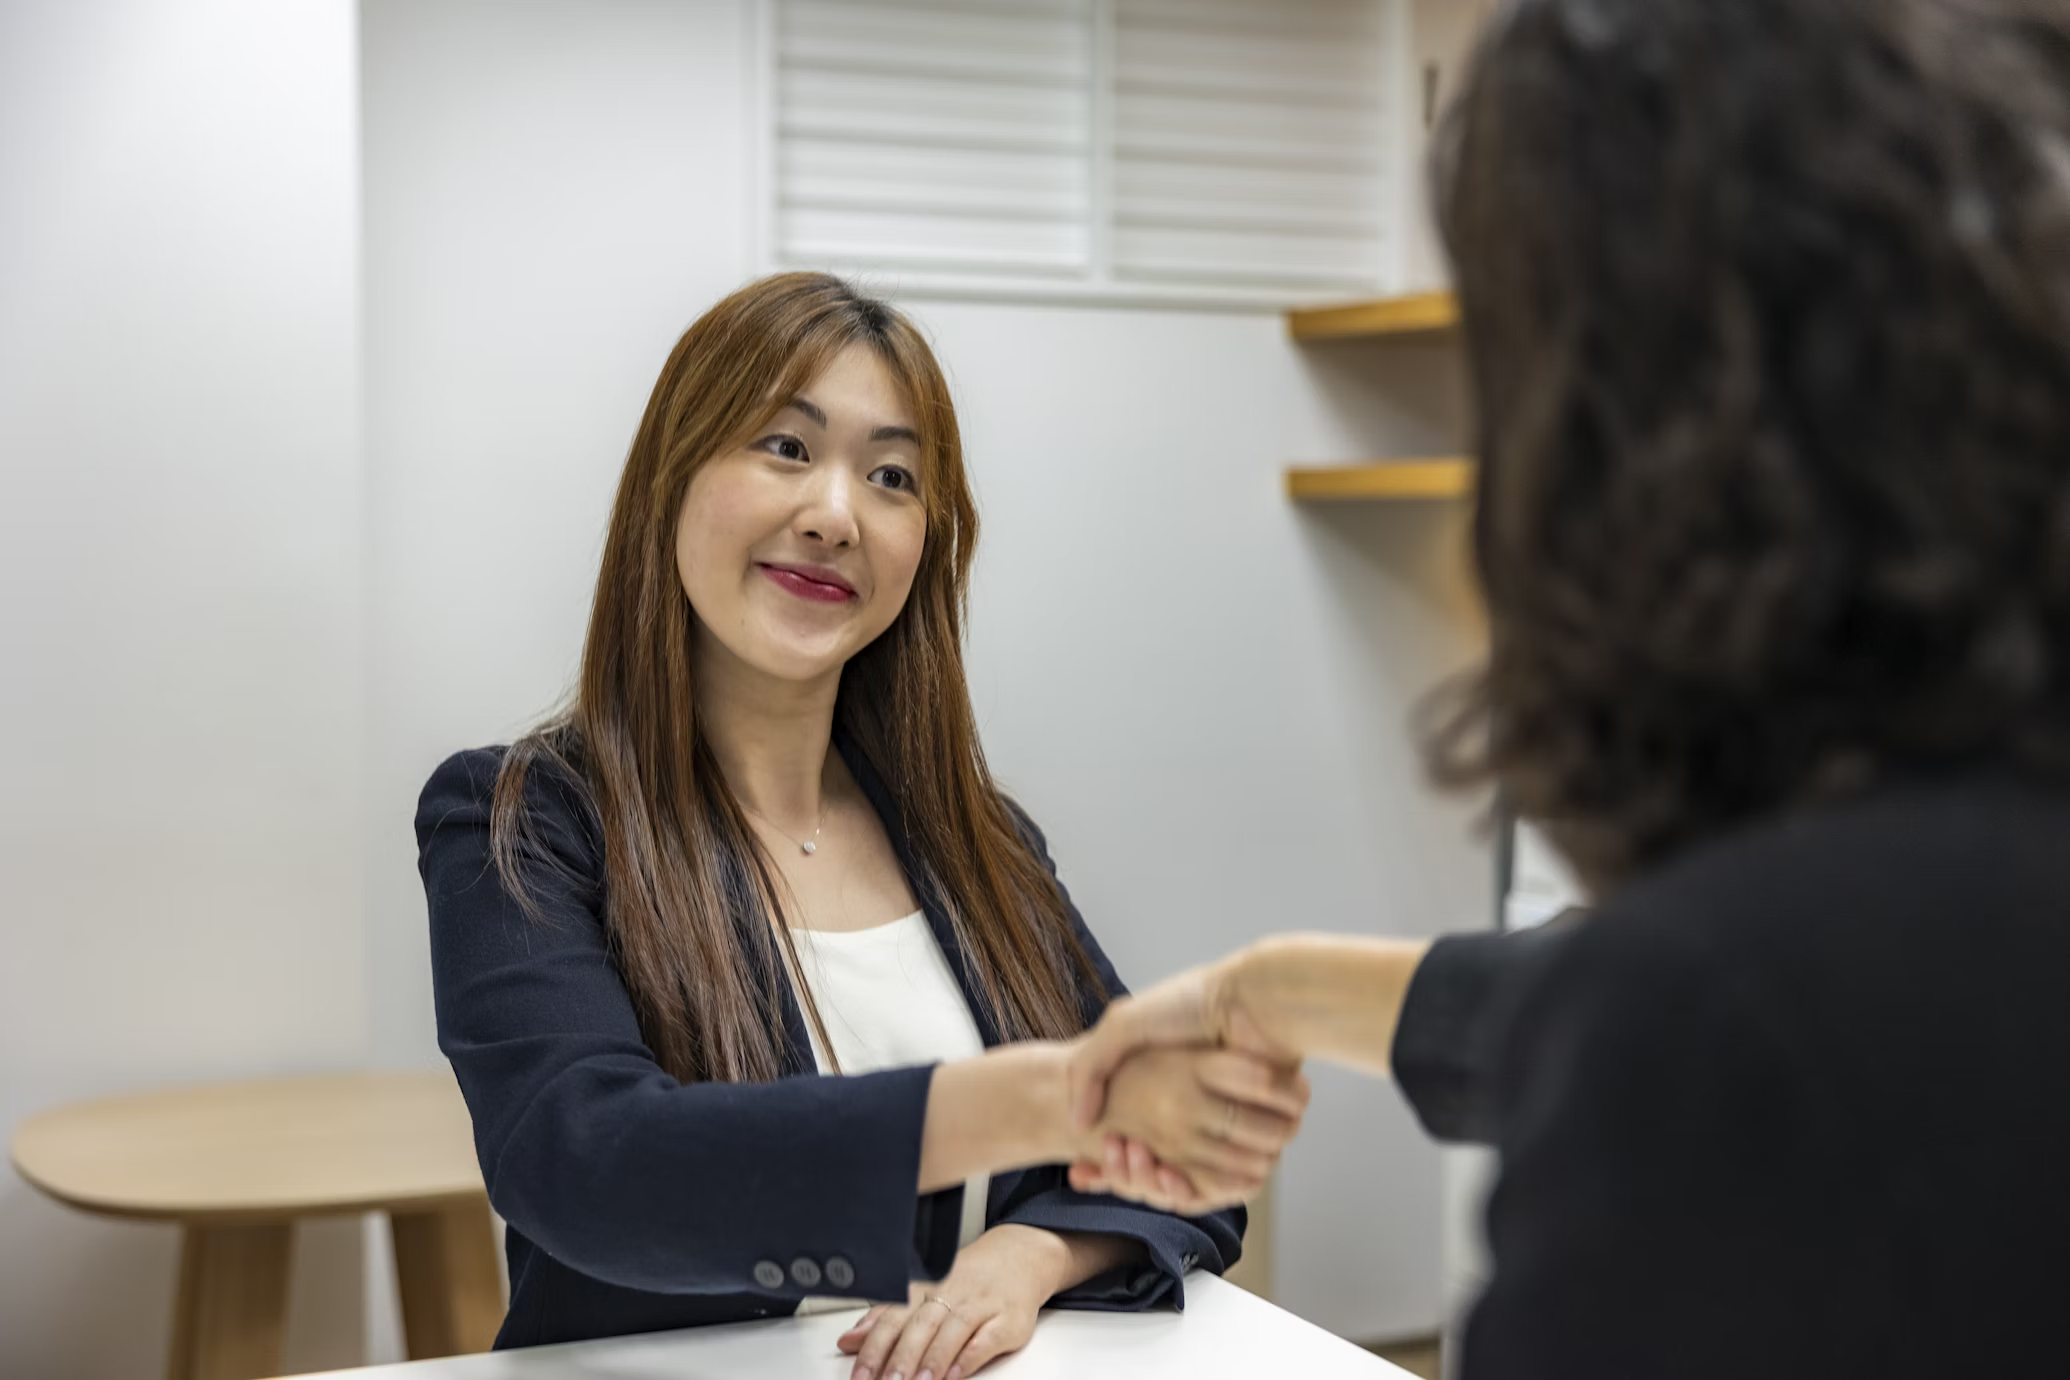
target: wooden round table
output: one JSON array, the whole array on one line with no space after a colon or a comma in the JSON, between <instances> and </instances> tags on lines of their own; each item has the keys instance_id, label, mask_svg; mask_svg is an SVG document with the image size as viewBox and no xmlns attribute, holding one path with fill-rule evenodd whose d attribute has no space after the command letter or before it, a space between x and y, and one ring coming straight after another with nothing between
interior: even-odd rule
<instances>
[{"instance_id":1,"label":"wooden round table","mask_svg":"<svg viewBox=\"0 0 2070 1380\"><path fill-rule=\"evenodd\" d=\"M181 1223L183 1246L169 1375L172 1380L249 1380L278 1374L293 1222L302 1217L380 1211L390 1215L407 1350L411 1360L488 1350L505 1309L490 1212L474 1153L469 1116L450 1072L440 1070L283 1078L156 1092L74 1104L41 1113L19 1126L11 1143L13 1163L23 1178L62 1203L103 1216Z\"/></svg>"}]
</instances>

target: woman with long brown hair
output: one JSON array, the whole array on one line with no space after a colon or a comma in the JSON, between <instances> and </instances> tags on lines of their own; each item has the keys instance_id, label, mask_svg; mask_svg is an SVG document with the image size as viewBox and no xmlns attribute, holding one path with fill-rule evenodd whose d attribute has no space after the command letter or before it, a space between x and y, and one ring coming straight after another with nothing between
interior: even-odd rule
<instances>
[{"instance_id":1,"label":"woman with long brown hair","mask_svg":"<svg viewBox=\"0 0 2070 1380\"><path fill-rule=\"evenodd\" d=\"M1184 1273L1235 1261L1247 1197L1296 1126L1307 1095L1296 1068L1240 1054L1174 1052L1119 1078L1103 1130L1145 1139L1188 1174L1187 1218L1072 1191L1058 1165L1097 1151L1098 1135L1074 1130L1068 1096L1084 1030L1122 987L1054 876L1041 835L990 779L977 739L960 656L964 596L977 530L948 389L926 343L898 313L826 275L788 274L743 288L692 325L667 361L632 444L611 517L577 689L567 711L511 747L458 754L426 786L416 821L429 906L440 1040L467 1097L490 1199L507 1222L512 1299L499 1347L758 1317L842 1299L880 1302L843 1341L858 1376L958 1377L1025 1343L1044 1304L1127 1309L1180 1300Z\"/></svg>"}]
</instances>

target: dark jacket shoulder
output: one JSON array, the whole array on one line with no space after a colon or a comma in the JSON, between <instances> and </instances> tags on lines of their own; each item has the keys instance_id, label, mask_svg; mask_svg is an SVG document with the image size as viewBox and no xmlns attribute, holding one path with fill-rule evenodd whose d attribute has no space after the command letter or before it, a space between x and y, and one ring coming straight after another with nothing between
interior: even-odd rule
<instances>
[{"instance_id":1,"label":"dark jacket shoulder","mask_svg":"<svg viewBox=\"0 0 2070 1380\"><path fill-rule=\"evenodd\" d=\"M517 858L539 874L526 880L590 886L600 884L604 852L603 831L589 787L569 761L546 753L528 754L515 839ZM485 831L490 827L498 783L514 749L505 744L456 751L437 766L421 791L415 817L415 832L421 859L441 832Z\"/></svg>"},{"instance_id":2,"label":"dark jacket shoulder","mask_svg":"<svg viewBox=\"0 0 2070 1380\"><path fill-rule=\"evenodd\" d=\"M1466 1380L1565 1373L1676 1376L1988 1373L2016 1369L2058 1345L2036 1329L2070 1214L2058 1167L2070 1154L2070 1111L2055 1091L2070 1060L2070 1020L2056 978L2070 962L2070 792L1983 773L1893 787L1853 802L1800 813L1700 848L1612 897L1537 976L1509 1028L1498 1089L1503 1174L1488 1211L1495 1276L1468 1329Z\"/></svg>"}]
</instances>

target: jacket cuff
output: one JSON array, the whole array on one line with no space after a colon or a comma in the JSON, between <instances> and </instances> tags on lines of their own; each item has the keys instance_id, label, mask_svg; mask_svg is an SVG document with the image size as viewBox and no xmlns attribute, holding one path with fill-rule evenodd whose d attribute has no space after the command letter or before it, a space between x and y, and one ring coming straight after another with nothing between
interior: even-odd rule
<instances>
[{"instance_id":1,"label":"jacket cuff","mask_svg":"<svg viewBox=\"0 0 2070 1380\"><path fill-rule=\"evenodd\" d=\"M1242 1237L1247 1215L1241 1207L1195 1219L1182 1218L1106 1196L1084 1195L1066 1187L1043 1190L1003 1212L998 1221L1062 1232L1110 1235L1135 1241L1143 1246L1145 1259L1111 1269L1051 1298L1049 1306L1094 1311L1142 1311L1165 1304L1184 1311L1184 1275L1199 1267L1220 1274L1240 1258Z\"/></svg>"},{"instance_id":2,"label":"jacket cuff","mask_svg":"<svg viewBox=\"0 0 2070 1380\"><path fill-rule=\"evenodd\" d=\"M954 1261L962 1188L920 1196L915 1189L933 1068L920 1066L834 1078L800 1074L784 1081L800 1104L819 1104L820 1115L802 1119L812 1126L814 1143L797 1147L799 1160L838 1168L815 1174L808 1207L800 1201L799 1223L769 1226L763 1248L741 1261L743 1284L768 1297L795 1302L810 1296L830 1295L904 1304L913 1277ZM856 1146L869 1146L875 1153L858 1156Z\"/></svg>"},{"instance_id":3,"label":"jacket cuff","mask_svg":"<svg viewBox=\"0 0 2070 1380\"><path fill-rule=\"evenodd\" d=\"M910 1272L913 1279L936 1281L949 1274L960 1248L963 1202L966 1187L960 1184L918 1198L914 1223L913 1256Z\"/></svg>"}]
</instances>

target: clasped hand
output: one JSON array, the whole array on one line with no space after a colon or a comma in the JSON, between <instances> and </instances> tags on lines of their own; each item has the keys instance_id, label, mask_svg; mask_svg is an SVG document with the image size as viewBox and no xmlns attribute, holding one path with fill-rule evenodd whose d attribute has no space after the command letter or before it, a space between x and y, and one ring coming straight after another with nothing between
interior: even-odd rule
<instances>
[{"instance_id":1,"label":"clasped hand","mask_svg":"<svg viewBox=\"0 0 2070 1380\"><path fill-rule=\"evenodd\" d=\"M1235 999L1231 967L1225 962L1178 975L1139 995L1117 1000L1074 1052L1070 1071L1077 1124L1090 1128L1095 1141L1070 1169L1070 1183L1080 1191L1107 1193L1191 1216L1253 1197L1298 1127L1310 1096L1297 1058L1281 1048Z\"/></svg>"},{"instance_id":2,"label":"clasped hand","mask_svg":"<svg viewBox=\"0 0 2070 1380\"><path fill-rule=\"evenodd\" d=\"M1272 1062L1248 1051L1196 1048L1141 1048L1127 1054L1107 1077L1102 1108L1079 1145L1072 1183L1082 1191L1113 1192L1167 1211L1195 1216L1246 1201L1262 1188L1281 1151L1298 1129L1309 1098L1309 1084L1297 1065Z\"/></svg>"},{"instance_id":3,"label":"clasped hand","mask_svg":"<svg viewBox=\"0 0 2070 1380\"><path fill-rule=\"evenodd\" d=\"M1080 1192L1105 1192L1191 1216L1242 1202L1258 1193L1284 1147L1297 1131L1309 1099L1309 1085L1295 1058L1280 1050L1230 1001L1226 970L1219 965L1180 975L1139 996L1119 999L1072 1053L1071 1078L1076 1122L1089 1132L1069 1178Z\"/></svg>"}]
</instances>

